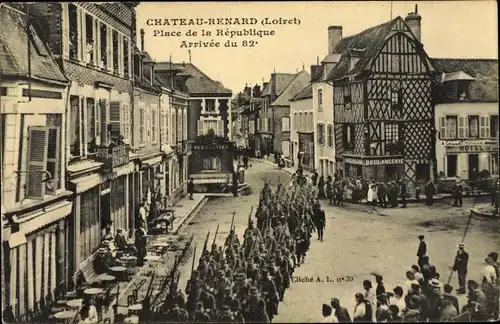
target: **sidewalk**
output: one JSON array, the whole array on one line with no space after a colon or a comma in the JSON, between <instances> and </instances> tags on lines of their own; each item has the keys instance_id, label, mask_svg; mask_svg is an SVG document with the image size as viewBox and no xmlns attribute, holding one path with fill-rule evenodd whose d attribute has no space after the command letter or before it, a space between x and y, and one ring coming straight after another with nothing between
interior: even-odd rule
<instances>
[{"instance_id":1,"label":"sidewalk","mask_svg":"<svg viewBox=\"0 0 500 324\"><path fill-rule=\"evenodd\" d=\"M122 314L127 318L127 300L134 289L139 289L137 302L141 303L152 276L145 275L152 269L152 262L146 261L142 267L136 269L136 274L131 275L129 282L119 282L117 286L113 291L115 295L118 291L118 298L115 297L107 311L103 312L102 317L103 321L107 318L114 322L114 315L113 306L117 304L117 313ZM193 194L193 201L187 197L183 198L176 203L175 208L175 213L176 217L173 224L173 229L167 234L156 235L147 243L150 245L156 241L168 241L175 242L178 234L182 231L183 225L187 225L189 219L207 202L208 198L205 194ZM169 268L167 264L172 260L166 259L165 269ZM168 254L173 256L175 254L168 251ZM153 291L153 296L156 294Z\"/></svg>"}]
</instances>

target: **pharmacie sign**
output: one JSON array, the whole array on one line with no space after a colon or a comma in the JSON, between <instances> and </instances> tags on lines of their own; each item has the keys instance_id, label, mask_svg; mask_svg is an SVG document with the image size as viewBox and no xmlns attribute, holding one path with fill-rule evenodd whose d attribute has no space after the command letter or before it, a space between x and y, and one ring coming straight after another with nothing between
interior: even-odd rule
<instances>
[{"instance_id":1,"label":"pharmacie sign","mask_svg":"<svg viewBox=\"0 0 500 324\"><path fill-rule=\"evenodd\" d=\"M460 153L477 152L481 152L498 151L498 144L493 141L448 141L444 143L448 152Z\"/></svg>"}]
</instances>

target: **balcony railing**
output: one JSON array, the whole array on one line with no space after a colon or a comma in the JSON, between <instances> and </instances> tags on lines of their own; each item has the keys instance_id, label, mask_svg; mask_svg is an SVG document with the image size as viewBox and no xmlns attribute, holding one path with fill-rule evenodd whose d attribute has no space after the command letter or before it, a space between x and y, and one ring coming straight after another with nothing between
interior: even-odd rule
<instances>
[{"instance_id":1,"label":"balcony railing","mask_svg":"<svg viewBox=\"0 0 500 324\"><path fill-rule=\"evenodd\" d=\"M110 147L99 146L97 149L96 159L100 162L104 164L104 170L111 170L115 168L129 163L129 146L124 144Z\"/></svg>"}]
</instances>

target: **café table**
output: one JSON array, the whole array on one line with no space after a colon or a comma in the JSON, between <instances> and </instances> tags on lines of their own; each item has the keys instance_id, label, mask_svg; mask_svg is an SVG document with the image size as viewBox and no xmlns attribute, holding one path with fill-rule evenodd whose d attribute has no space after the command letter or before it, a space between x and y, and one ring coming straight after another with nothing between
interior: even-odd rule
<instances>
[{"instance_id":1,"label":"caf\u00e9 table","mask_svg":"<svg viewBox=\"0 0 500 324\"><path fill-rule=\"evenodd\" d=\"M117 266L109 268L109 271L114 274L117 280L124 281L128 281L128 271L127 267L121 266Z\"/></svg>"},{"instance_id":2,"label":"caf\u00e9 table","mask_svg":"<svg viewBox=\"0 0 500 324\"><path fill-rule=\"evenodd\" d=\"M85 289L84 292L85 295L89 295L93 296L98 295L104 292L105 291L101 288L87 288L89 289Z\"/></svg>"},{"instance_id":3,"label":"caf\u00e9 table","mask_svg":"<svg viewBox=\"0 0 500 324\"><path fill-rule=\"evenodd\" d=\"M116 280L116 277L105 273L97 276L97 280L99 281L108 282Z\"/></svg>"},{"instance_id":4,"label":"caf\u00e9 table","mask_svg":"<svg viewBox=\"0 0 500 324\"><path fill-rule=\"evenodd\" d=\"M133 316L130 316L124 319L124 323L127 324L138 324L139 322L139 317L135 315L131 315Z\"/></svg>"},{"instance_id":5,"label":"caf\u00e9 table","mask_svg":"<svg viewBox=\"0 0 500 324\"><path fill-rule=\"evenodd\" d=\"M66 305L71 308L80 308L82 306L83 300L84 299L75 299L73 300L67 301Z\"/></svg>"},{"instance_id":6,"label":"caf\u00e9 table","mask_svg":"<svg viewBox=\"0 0 500 324\"><path fill-rule=\"evenodd\" d=\"M54 314L53 316L55 319L60 320L66 323L68 323L74 319L77 315L77 312L75 311L64 311Z\"/></svg>"},{"instance_id":7,"label":"caf\u00e9 table","mask_svg":"<svg viewBox=\"0 0 500 324\"><path fill-rule=\"evenodd\" d=\"M144 257L144 260L149 261L159 261L161 258L161 256L157 255L146 255L148 256Z\"/></svg>"}]
</instances>

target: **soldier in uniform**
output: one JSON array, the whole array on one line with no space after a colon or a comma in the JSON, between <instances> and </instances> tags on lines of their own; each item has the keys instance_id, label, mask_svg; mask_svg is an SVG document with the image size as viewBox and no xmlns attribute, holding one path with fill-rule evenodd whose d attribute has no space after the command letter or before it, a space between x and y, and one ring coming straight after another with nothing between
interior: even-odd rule
<instances>
[{"instance_id":1,"label":"soldier in uniform","mask_svg":"<svg viewBox=\"0 0 500 324\"><path fill-rule=\"evenodd\" d=\"M306 234L303 228L303 226L299 227L301 228L298 228L295 234L295 240L296 244L295 248L296 262L297 267L301 267L299 266L304 262L303 257L304 259L305 255Z\"/></svg>"},{"instance_id":2,"label":"soldier in uniform","mask_svg":"<svg viewBox=\"0 0 500 324\"><path fill-rule=\"evenodd\" d=\"M193 322L198 323L206 323L211 321L210 315L206 313L201 302L199 302L196 304L196 308L191 318Z\"/></svg>"},{"instance_id":3,"label":"soldier in uniform","mask_svg":"<svg viewBox=\"0 0 500 324\"><path fill-rule=\"evenodd\" d=\"M425 241L424 240L424 235L419 235L418 238L420 241L419 246L417 251L418 263L417 263L421 269L423 264L422 259L422 257L427 254L427 246Z\"/></svg>"},{"instance_id":4,"label":"soldier in uniform","mask_svg":"<svg viewBox=\"0 0 500 324\"><path fill-rule=\"evenodd\" d=\"M165 321L168 323L176 323L185 322L189 319L189 315L186 310L180 307L176 301L174 301L173 305L167 312L165 316Z\"/></svg>"},{"instance_id":5,"label":"soldier in uniform","mask_svg":"<svg viewBox=\"0 0 500 324\"><path fill-rule=\"evenodd\" d=\"M279 298L278 298L276 286L273 280L269 276L268 269L264 268L261 271L260 289L262 296L264 296L266 303L267 314L270 320L277 314L277 306Z\"/></svg>"},{"instance_id":6,"label":"soldier in uniform","mask_svg":"<svg viewBox=\"0 0 500 324\"><path fill-rule=\"evenodd\" d=\"M217 323L237 323L232 314L230 306L226 305L223 305L221 308L221 312L217 319Z\"/></svg>"},{"instance_id":7,"label":"soldier in uniform","mask_svg":"<svg viewBox=\"0 0 500 324\"><path fill-rule=\"evenodd\" d=\"M323 241L323 239L324 229L326 224L325 213L321 208L322 207L317 207L315 211L315 226L317 230L318 234L318 240Z\"/></svg>"}]
</instances>

